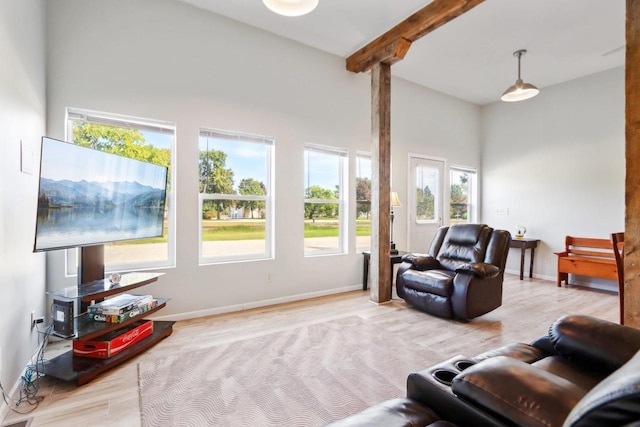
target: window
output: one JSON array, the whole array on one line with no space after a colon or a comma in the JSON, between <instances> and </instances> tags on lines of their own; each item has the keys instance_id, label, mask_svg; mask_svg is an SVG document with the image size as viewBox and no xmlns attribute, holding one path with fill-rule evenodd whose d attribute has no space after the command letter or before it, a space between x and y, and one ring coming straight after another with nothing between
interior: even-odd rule
<instances>
[{"instance_id":1,"label":"window","mask_svg":"<svg viewBox=\"0 0 640 427\"><path fill-rule=\"evenodd\" d=\"M67 109L66 140L81 145L169 167L167 199L165 205L165 228L163 237L105 244L105 270L110 271L122 271L143 268L170 266L174 265L175 232L175 197L172 191L174 172L174 156L175 124L166 122L76 109ZM67 275L77 275L77 258L75 250L67 250Z\"/></svg>"},{"instance_id":2,"label":"window","mask_svg":"<svg viewBox=\"0 0 640 427\"><path fill-rule=\"evenodd\" d=\"M304 251L306 256L315 255L346 252L345 233L345 218L347 193L345 184L347 151L342 149L310 145L306 145L304 152L305 193L304 198Z\"/></svg>"},{"instance_id":3,"label":"window","mask_svg":"<svg viewBox=\"0 0 640 427\"><path fill-rule=\"evenodd\" d=\"M273 251L273 212L272 171L274 138L216 130L200 129L199 141L200 263L271 258Z\"/></svg>"},{"instance_id":4,"label":"window","mask_svg":"<svg viewBox=\"0 0 640 427\"><path fill-rule=\"evenodd\" d=\"M436 213L440 212L440 186L441 166L431 166L432 161L428 160L424 160L415 167L415 186L416 190L415 201L415 217L417 223L435 223L440 221L440 216Z\"/></svg>"},{"instance_id":5,"label":"window","mask_svg":"<svg viewBox=\"0 0 640 427\"><path fill-rule=\"evenodd\" d=\"M476 171L472 169L459 167L450 167L450 213L449 220L450 224L457 223L469 223L476 222L477 215L476 190Z\"/></svg>"},{"instance_id":6,"label":"window","mask_svg":"<svg viewBox=\"0 0 640 427\"><path fill-rule=\"evenodd\" d=\"M371 156L368 154L358 153L356 157L356 187L355 191L356 195L356 248L358 251L369 250L371 246L371 181L372 177L371 164Z\"/></svg>"}]
</instances>

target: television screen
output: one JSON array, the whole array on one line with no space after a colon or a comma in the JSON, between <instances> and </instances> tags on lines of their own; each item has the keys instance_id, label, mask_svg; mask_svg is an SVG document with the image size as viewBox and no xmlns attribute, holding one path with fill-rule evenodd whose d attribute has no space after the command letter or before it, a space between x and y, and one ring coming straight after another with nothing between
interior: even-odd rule
<instances>
[{"instance_id":1,"label":"television screen","mask_svg":"<svg viewBox=\"0 0 640 427\"><path fill-rule=\"evenodd\" d=\"M49 138L42 137L37 217L34 251L42 251L100 244L110 242L163 236L163 232L167 177L167 167L157 165Z\"/></svg>"}]
</instances>

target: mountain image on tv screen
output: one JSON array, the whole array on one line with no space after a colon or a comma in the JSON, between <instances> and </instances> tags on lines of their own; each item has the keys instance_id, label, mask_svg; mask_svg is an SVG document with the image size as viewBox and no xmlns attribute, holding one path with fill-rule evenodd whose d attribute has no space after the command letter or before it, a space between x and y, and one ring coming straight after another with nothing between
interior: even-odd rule
<instances>
[{"instance_id":1,"label":"mountain image on tv screen","mask_svg":"<svg viewBox=\"0 0 640 427\"><path fill-rule=\"evenodd\" d=\"M36 232L34 250L38 251L92 245L116 241L158 237L163 235L167 174L166 167L145 162L44 137L42 142Z\"/></svg>"}]
</instances>

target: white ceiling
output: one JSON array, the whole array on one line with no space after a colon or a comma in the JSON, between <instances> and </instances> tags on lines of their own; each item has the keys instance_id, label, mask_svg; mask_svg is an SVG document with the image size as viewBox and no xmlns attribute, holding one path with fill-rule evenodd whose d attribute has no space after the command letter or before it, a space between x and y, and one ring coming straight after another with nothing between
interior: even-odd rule
<instances>
[{"instance_id":1,"label":"white ceiling","mask_svg":"<svg viewBox=\"0 0 640 427\"><path fill-rule=\"evenodd\" d=\"M625 57L625 0L486 0L485 2L414 43L404 59L392 66L392 74L416 83L480 105L496 101L507 87L513 85L517 77L517 59L511 54L518 49L527 49L528 53L522 58L522 77L525 82L534 84L542 90L548 86L623 65ZM316 10L302 17L285 17L274 14L263 5L262 0L180 0L188 3L345 58L430 2L426 0L321 0Z\"/></svg>"}]
</instances>

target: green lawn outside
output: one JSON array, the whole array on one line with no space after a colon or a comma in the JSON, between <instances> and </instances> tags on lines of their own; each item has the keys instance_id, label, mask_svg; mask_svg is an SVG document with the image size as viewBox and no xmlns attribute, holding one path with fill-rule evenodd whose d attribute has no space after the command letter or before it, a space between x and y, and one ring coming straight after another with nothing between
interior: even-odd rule
<instances>
[{"instance_id":1,"label":"green lawn outside","mask_svg":"<svg viewBox=\"0 0 640 427\"><path fill-rule=\"evenodd\" d=\"M202 220L203 232L203 241L209 241L257 240L265 238L265 224L263 220ZM317 220L314 222L309 220L305 220L304 225L304 234L305 238L318 237L338 237L338 220ZM371 232L371 220L356 220L356 236L368 236ZM164 237L153 238L116 243L117 244L130 244L163 243L167 243L167 235L166 230Z\"/></svg>"},{"instance_id":2,"label":"green lawn outside","mask_svg":"<svg viewBox=\"0 0 640 427\"><path fill-rule=\"evenodd\" d=\"M265 235L264 221L260 220L253 221L249 220L232 221L226 220L203 220L203 240L208 241L237 240L247 240L264 239ZM338 237L338 224L337 220L323 220L310 221L305 219L304 226L304 238L319 237ZM358 220L356 226L356 236L365 236L370 235L370 220Z\"/></svg>"},{"instance_id":3,"label":"green lawn outside","mask_svg":"<svg viewBox=\"0 0 640 427\"><path fill-rule=\"evenodd\" d=\"M203 241L210 241L260 240L265 238L265 225L263 220L203 220ZM304 226L304 238L321 237L338 237L338 220L323 220L310 221L305 219ZM166 229L163 237L112 243L118 245L142 244L151 243L167 243L167 231ZM360 219L356 221L356 236L369 236L371 233L371 220L366 220ZM452 219L450 223L461 222L467 222L464 220Z\"/></svg>"},{"instance_id":4,"label":"green lawn outside","mask_svg":"<svg viewBox=\"0 0 640 427\"><path fill-rule=\"evenodd\" d=\"M252 221L232 222L223 220L219 221L215 220L203 220L203 241L224 241L247 240L259 240L265 238L265 222L260 220Z\"/></svg>"},{"instance_id":5,"label":"green lawn outside","mask_svg":"<svg viewBox=\"0 0 640 427\"><path fill-rule=\"evenodd\" d=\"M357 220L356 223L356 236L370 236L371 234L371 220Z\"/></svg>"},{"instance_id":6,"label":"green lawn outside","mask_svg":"<svg viewBox=\"0 0 640 427\"><path fill-rule=\"evenodd\" d=\"M162 237L149 238L145 239L132 240L116 242L108 243L111 245L133 245L138 244L161 243L167 243L168 237L167 229L165 228L164 232Z\"/></svg>"}]
</instances>

